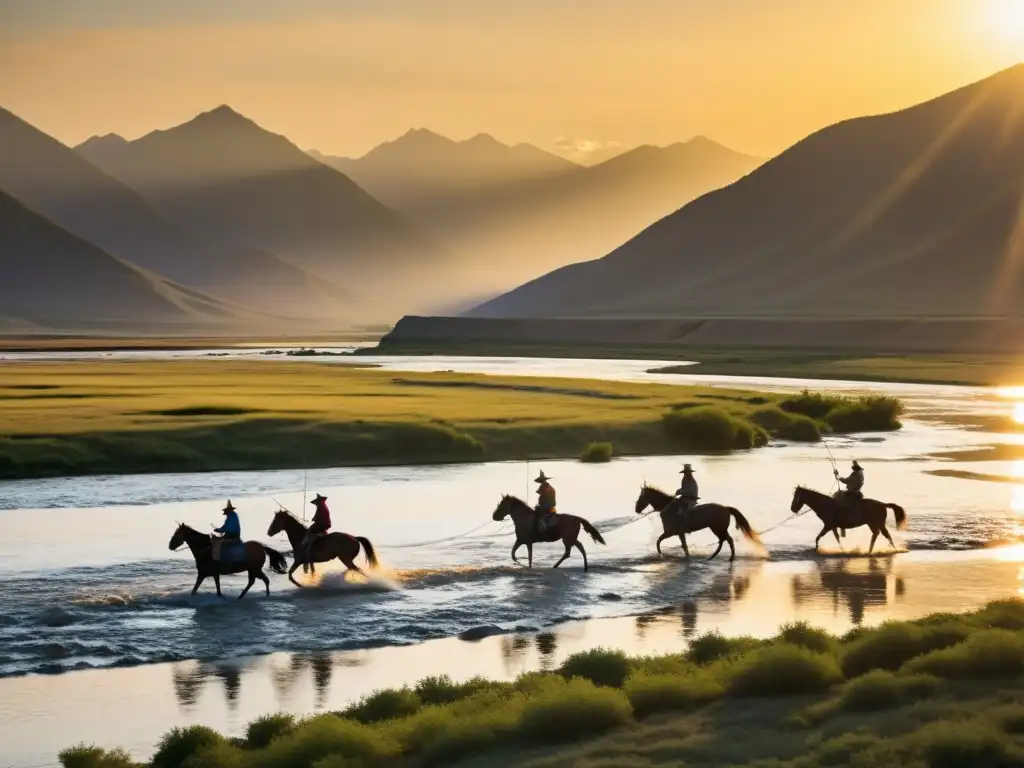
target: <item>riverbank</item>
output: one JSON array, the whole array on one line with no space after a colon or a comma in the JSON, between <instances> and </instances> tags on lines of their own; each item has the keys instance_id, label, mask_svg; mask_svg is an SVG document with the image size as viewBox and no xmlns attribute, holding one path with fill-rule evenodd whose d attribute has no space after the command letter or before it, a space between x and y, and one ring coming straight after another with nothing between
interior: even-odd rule
<instances>
[{"instance_id":1,"label":"riverbank","mask_svg":"<svg viewBox=\"0 0 1024 768\"><path fill-rule=\"evenodd\" d=\"M725 452L762 446L772 437L814 442L822 432L887 431L899 428L900 402L888 397L789 396L740 390L573 379L425 373L403 375L350 365L222 360L119 361L95 362L4 363L0 397L0 479L46 476L438 463L581 457L592 443L611 443L613 455Z\"/></svg>"},{"instance_id":2,"label":"riverbank","mask_svg":"<svg viewBox=\"0 0 1024 768\"><path fill-rule=\"evenodd\" d=\"M655 373L776 377L849 381L867 381L974 386L1013 386L1024 380L1024 361L1016 354L928 354L924 353L882 354L860 351L745 348L708 348L661 344L591 343L548 343L488 341L410 340L385 338L375 347L370 346L356 351L354 355L441 355L583 359L640 359L679 360L681 364L650 369Z\"/></svg>"},{"instance_id":3,"label":"riverbank","mask_svg":"<svg viewBox=\"0 0 1024 768\"><path fill-rule=\"evenodd\" d=\"M573 654L550 672L528 672L509 682L477 678L460 682L437 676L406 687L379 691L342 710L299 721L288 715L263 717L251 724L243 737L230 739L202 725L169 732L148 764L204 767L349 765L353 757L363 766L459 765L748 765L758 760L774 766L847 765L1019 765L1024 757L1024 684L1024 602L1010 598L965 615L940 614L832 635L805 623L791 622L768 640L709 633L696 637L682 653L632 658L620 651L596 649ZM108 768L135 765L127 753L79 746L62 754L67 768Z\"/></svg>"}]
</instances>

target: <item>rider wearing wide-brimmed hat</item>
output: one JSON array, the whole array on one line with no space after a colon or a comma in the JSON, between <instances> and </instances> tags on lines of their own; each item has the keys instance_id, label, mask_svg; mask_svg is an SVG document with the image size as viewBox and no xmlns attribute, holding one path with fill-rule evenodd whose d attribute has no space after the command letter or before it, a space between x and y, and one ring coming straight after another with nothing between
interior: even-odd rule
<instances>
[{"instance_id":1,"label":"rider wearing wide-brimmed hat","mask_svg":"<svg viewBox=\"0 0 1024 768\"><path fill-rule=\"evenodd\" d=\"M311 524L303 539L300 549L304 560L309 561L311 545L316 538L327 533L331 527L330 512L326 504L327 498L317 493L314 499L310 502L316 508L312 518Z\"/></svg>"},{"instance_id":2,"label":"rider wearing wide-brimmed hat","mask_svg":"<svg viewBox=\"0 0 1024 768\"><path fill-rule=\"evenodd\" d=\"M542 469L539 475L534 482L539 484L537 490L538 502L535 508L537 512L537 524L534 531L539 532L543 522L549 520L551 515L556 514L556 491L549 481L553 478L547 477Z\"/></svg>"},{"instance_id":3,"label":"rider wearing wide-brimmed hat","mask_svg":"<svg viewBox=\"0 0 1024 768\"><path fill-rule=\"evenodd\" d=\"M680 473L683 476L678 490L676 496L683 501L683 509L689 509L696 505L699 498L698 484L691 464L685 463Z\"/></svg>"},{"instance_id":4,"label":"rider wearing wide-brimmed hat","mask_svg":"<svg viewBox=\"0 0 1024 768\"><path fill-rule=\"evenodd\" d=\"M234 507L229 499L226 505L222 512L226 519L220 527L214 529L214 533L221 534L221 536L215 536L212 540L212 556L215 561L221 560L221 551L224 540L241 540L240 520Z\"/></svg>"}]
</instances>

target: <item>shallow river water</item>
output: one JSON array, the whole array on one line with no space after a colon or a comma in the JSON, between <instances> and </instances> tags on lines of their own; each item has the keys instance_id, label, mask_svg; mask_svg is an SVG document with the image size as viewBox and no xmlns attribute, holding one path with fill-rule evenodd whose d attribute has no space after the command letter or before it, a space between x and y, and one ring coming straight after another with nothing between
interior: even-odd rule
<instances>
[{"instance_id":1,"label":"shallow river water","mask_svg":"<svg viewBox=\"0 0 1024 768\"><path fill-rule=\"evenodd\" d=\"M702 497L738 507L760 531L787 520L793 487L799 483L831 491L831 467L826 446L782 444L728 456L627 458L601 466L565 461L448 466L103 477L7 482L0 489L0 765L52 765L57 749L80 740L126 745L144 757L162 732L176 723L205 722L234 733L259 714L284 709L300 713L339 706L377 687L410 682L428 674L508 676L553 663L575 650L604 643L643 653L678 648L704 628L766 635L795 615L839 631L854 624L941 610L962 610L1017 591L1024 548L1016 546L1024 507L1024 462L973 462L973 471L1021 478L1022 484L980 482L927 474L950 463L928 455L939 451L1013 441L1016 435L992 435L942 424L936 417L1012 413L1015 404L1006 394L983 388L830 382L646 374L658 361L431 358L359 358L399 370L450 370L710 384L760 388L890 392L905 398L909 409L904 430L891 434L828 439L841 470L855 457L866 466L869 496L901 504L909 512L909 530L894 533L902 554L864 558L868 535L852 530L841 554L833 541L825 557L810 551L820 526L813 515L799 517L765 534L766 553L739 539L737 561L706 561L715 538L706 531L690 536L693 563L682 562L678 541L665 541L666 560L652 556L661 521L632 514L643 481L674 488L683 459L696 465ZM371 539L383 566L367 584L328 568L300 590L274 574L269 598L258 585L241 603L218 601L210 583L190 597L195 572L189 554L169 552L168 541L179 520L206 531L228 497L240 510L245 535L287 552L287 540L265 536L278 501L299 512L304 487L329 497L335 528ZM584 538L591 565L589 574L576 553L557 572L547 568L561 555L561 546L539 546L532 572L511 563L509 528L487 520L503 492L528 497L539 468L556 479L561 510L588 518L606 535L606 547ZM244 585L243 577L226 577L224 593L233 598Z\"/></svg>"}]
</instances>

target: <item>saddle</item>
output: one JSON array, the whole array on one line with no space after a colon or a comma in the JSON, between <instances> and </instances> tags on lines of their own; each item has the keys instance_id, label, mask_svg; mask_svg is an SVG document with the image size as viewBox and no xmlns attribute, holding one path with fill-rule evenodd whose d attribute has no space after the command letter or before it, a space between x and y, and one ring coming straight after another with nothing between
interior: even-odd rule
<instances>
[{"instance_id":1,"label":"saddle","mask_svg":"<svg viewBox=\"0 0 1024 768\"><path fill-rule=\"evenodd\" d=\"M548 513L537 510L538 517L537 528L538 533L543 533L549 529L554 525L560 515L555 511Z\"/></svg>"},{"instance_id":2,"label":"saddle","mask_svg":"<svg viewBox=\"0 0 1024 768\"><path fill-rule=\"evenodd\" d=\"M222 537L217 537L212 540L211 547L213 556L215 560L223 565L229 565L245 561L246 557L246 553L245 542L240 539L226 539Z\"/></svg>"}]
</instances>

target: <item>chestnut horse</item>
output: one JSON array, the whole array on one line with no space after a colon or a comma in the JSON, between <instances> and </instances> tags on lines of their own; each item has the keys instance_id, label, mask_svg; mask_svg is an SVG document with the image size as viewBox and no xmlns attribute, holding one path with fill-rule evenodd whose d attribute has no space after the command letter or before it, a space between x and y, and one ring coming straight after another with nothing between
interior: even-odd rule
<instances>
[{"instance_id":1,"label":"chestnut horse","mask_svg":"<svg viewBox=\"0 0 1024 768\"><path fill-rule=\"evenodd\" d=\"M310 546L309 565L312 569L312 563L326 562L337 558L349 569L367 576L353 561L362 547L368 564L372 568L376 568L378 563L374 547L368 539L339 532L333 532L326 535L317 537ZM268 536L273 536L282 531L286 533L293 549L294 562L288 573L289 579L297 586L303 586L293 578L294 571L301 565L307 565L307 559L301 549L301 544L309 528L287 510L281 510L276 513L268 530Z\"/></svg>"},{"instance_id":2,"label":"chestnut horse","mask_svg":"<svg viewBox=\"0 0 1024 768\"><path fill-rule=\"evenodd\" d=\"M660 513L664 531L657 541L657 553L661 555L661 541L678 535L686 557L690 557L685 534L708 528L719 538L718 547L709 559L716 557L727 541L731 551L730 561L735 559L734 540L728 532L730 517L735 520L737 529L751 542L760 545L761 540L742 513L734 508L715 503L700 504L685 511L681 506L682 500L645 483L635 504L635 514L640 514L649 506Z\"/></svg>"},{"instance_id":3,"label":"chestnut horse","mask_svg":"<svg viewBox=\"0 0 1024 768\"><path fill-rule=\"evenodd\" d=\"M907 527L905 510L897 504L881 502L873 499L863 498L854 503L844 503L831 496L799 486L795 490L790 509L795 515L806 505L823 521L823 528L815 540L815 548L817 549L821 538L831 531L841 546L838 529L852 529L866 524L872 532L869 554L872 550L880 532L895 550L896 546L885 525L888 508L893 510L897 528L902 531Z\"/></svg>"},{"instance_id":4,"label":"chestnut horse","mask_svg":"<svg viewBox=\"0 0 1024 768\"><path fill-rule=\"evenodd\" d=\"M511 552L513 561L518 563L516 552L521 545L526 544L528 551L528 564L531 569L533 543L562 541L565 548L564 554L552 567L557 568L570 556L572 547L579 549L584 561L584 572L589 569L586 551L578 539L581 528L587 532L596 543L606 544L599 531L588 521L580 517L558 513L552 515L538 535L536 533L537 511L515 496L504 495L492 514L493 521L500 521L511 515L515 527L516 539Z\"/></svg>"}]
</instances>

